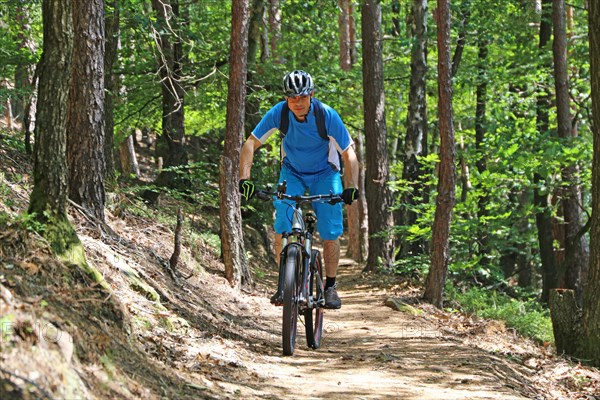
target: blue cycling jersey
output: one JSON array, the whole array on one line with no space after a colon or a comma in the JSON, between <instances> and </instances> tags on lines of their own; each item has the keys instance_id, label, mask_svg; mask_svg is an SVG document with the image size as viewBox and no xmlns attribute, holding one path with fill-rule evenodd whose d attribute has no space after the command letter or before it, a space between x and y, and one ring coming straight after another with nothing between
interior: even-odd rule
<instances>
[{"instance_id":1,"label":"blue cycling jersey","mask_svg":"<svg viewBox=\"0 0 600 400\"><path fill-rule=\"evenodd\" d=\"M284 164L300 174L312 175L329 171L333 171L331 165L339 162L337 152L344 153L353 142L348 131L336 111L324 103L325 123L330 141L325 141L319 134L312 105L304 122L298 122L290 109L289 114L289 125L287 133L282 141L282 156ZM265 114L252 133L263 145L271 135L276 132L280 125L281 111L285 101L275 105Z\"/></svg>"}]
</instances>

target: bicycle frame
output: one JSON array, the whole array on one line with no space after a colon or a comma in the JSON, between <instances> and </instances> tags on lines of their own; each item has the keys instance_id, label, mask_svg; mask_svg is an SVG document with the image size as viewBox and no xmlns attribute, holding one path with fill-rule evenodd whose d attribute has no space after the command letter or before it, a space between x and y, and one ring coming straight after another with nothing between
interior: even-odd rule
<instances>
[{"instance_id":1,"label":"bicycle frame","mask_svg":"<svg viewBox=\"0 0 600 400\"><path fill-rule=\"evenodd\" d=\"M294 196L285 194L286 185L285 180L278 188L277 192L260 190L256 191L257 197L263 200L272 200L277 199L290 201L293 213L291 230L282 234L282 247L280 255L278 288L275 298L281 298L283 305L283 327L282 334L284 355L292 355L295 347L298 316L300 312L304 314L308 346L316 350L320 346L323 316L322 308L325 308L324 287L322 276L322 262L318 251L313 249L313 234L316 223L316 217L311 212L304 215L301 207L303 203L323 202L334 204L342 201L341 197L332 193L328 195Z\"/></svg>"},{"instance_id":2,"label":"bicycle frame","mask_svg":"<svg viewBox=\"0 0 600 400\"><path fill-rule=\"evenodd\" d=\"M309 293L309 284L312 272L310 268L311 262L314 226L316 220L308 222L309 226L307 227L300 204L296 202L293 207L293 211L292 230L282 234L282 250L280 255L280 274L283 275L284 271L281 265L285 265L288 247L292 245L298 245L301 251L302 269L302 290L298 302L301 307L312 308L324 305L324 298L320 299L314 299ZM322 285L322 277L316 273L317 285ZM289 243L288 241L291 236L296 236L296 241ZM280 280L286 278L281 275Z\"/></svg>"}]
</instances>

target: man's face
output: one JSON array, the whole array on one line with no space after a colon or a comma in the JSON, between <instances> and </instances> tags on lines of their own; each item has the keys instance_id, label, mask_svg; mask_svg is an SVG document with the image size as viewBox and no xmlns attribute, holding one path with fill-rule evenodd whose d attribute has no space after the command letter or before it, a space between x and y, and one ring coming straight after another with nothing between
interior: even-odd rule
<instances>
[{"instance_id":1,"label":"man's face","mask_svg":"<svg viewBox=\"0 0 600 400\"><path fill-rule=\"evenodd\" d=\"M299 120L304 120L305 116L308 114L310 106L310 100L312 95L302 95L304 96L286 97L287 102L290 109Z\"/></svg>"}]
</instances>

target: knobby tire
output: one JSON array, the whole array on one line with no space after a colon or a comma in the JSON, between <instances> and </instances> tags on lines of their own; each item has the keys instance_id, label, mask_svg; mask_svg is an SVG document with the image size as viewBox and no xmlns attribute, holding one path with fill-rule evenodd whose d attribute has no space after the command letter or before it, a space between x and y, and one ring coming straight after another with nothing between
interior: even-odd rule
<instances>
[{"instance_id":1,"label":"knobby tire","mask_svg":"<svg viewBox=\"0 0 600 400\"><path fill-rule=\"evenodd\" d=\"M283 316L282 339L283 355L293 355L296 341L298 313L298 297L299 281L297 278L297 274L300 269L300 252L296 246L289 246L287 251L284 280L283 297Z\"/></svg>"},{"instance_id":2,"label":"knobby tire","mask_svg":"<svg viewBox=\"0 0 600 400\"><path fill-rule=\"evenodd\" d=\"M323 309L320 305L315 308L307 308L304 312L306 338L307 344L310 348L317 349L320 347L321 343L323 324ZM324 297L322 278L323 280L321 253L317 250L312 250L310 270L311 272L311 277L309 283L309 296L313 296L313 301L316 302ZM316 278L318 274L319 279Z\"/></svg>"}]
</instances>

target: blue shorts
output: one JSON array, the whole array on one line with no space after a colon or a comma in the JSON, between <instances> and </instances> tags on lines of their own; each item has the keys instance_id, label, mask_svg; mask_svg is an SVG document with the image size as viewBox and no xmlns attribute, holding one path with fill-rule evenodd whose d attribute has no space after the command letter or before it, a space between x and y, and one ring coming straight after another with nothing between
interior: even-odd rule
<instances>
[{"instance_id":1,"label":"blue shorts","mask_svg":"<svg viewBox=\"0 0 600 400\"><path fill-rule=\"evenodd\" d=\"M339 172L329 171L311 175L304 175L296 173L290 168L283 165L280 172L279 183L283 182L284 179L287 183L287 189L286 193L290 195L303 195L307 189L310 195L323 194L329 194L331 190L335 194L340 194L343 190L341 179ZM313 203L313 207L317 218L317 229L320 235L323 240L336 240L343 232L343 221L342 204L340 203L333 205L325 203ZM282 200L275 200L274 204L276 212L274 227L275 233L280 234L291 230L293 213L291 204L293 202Z\"/></svg>"}]
</instances>

